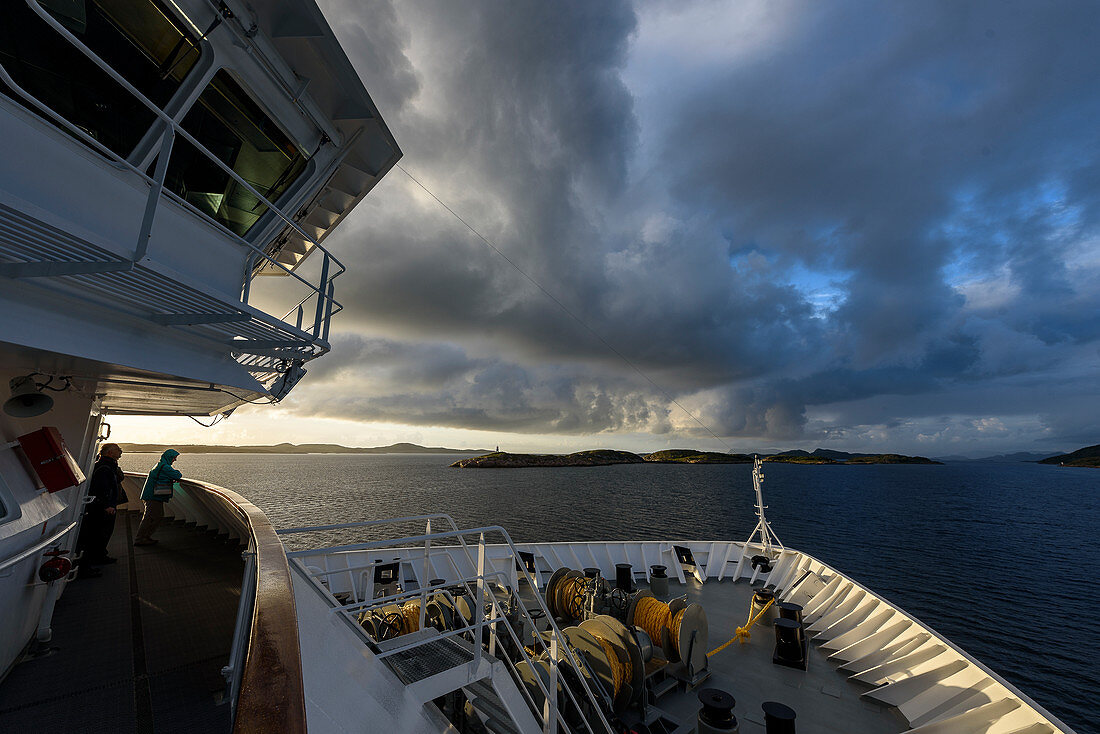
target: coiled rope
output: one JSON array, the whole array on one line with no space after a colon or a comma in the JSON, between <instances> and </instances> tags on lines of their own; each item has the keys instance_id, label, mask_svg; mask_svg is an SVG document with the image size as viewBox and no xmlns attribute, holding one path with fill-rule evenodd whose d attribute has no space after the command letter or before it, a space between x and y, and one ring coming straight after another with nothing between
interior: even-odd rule
<instances>
[{"instance_id":1,"label":"coiled rope","mask_svg":"<svg viewBox=\"0 0 1100 734\"><path fill-rule=\"evenodd\" d=\"M401 608L401 612L403 620L402 628L403 630L402 634L407 634L419 630L419 624L420 604L418 600L406 602Z\"/></svg>"},{"instance_id":2,"label":"coiled rope","mask_svg":"<svg viewBox=\"0 0 1100 734\"><path fill-rule=\"evenodd\" d=\"M663 637L662 632L667 629L673 650L679 657L680 653L679 646L679 633L686 608L678 610L674 615L668 605L653 597L646 596L639 599L634 614L634 624L642 628L654 643L660 647Z\"/></svg>"},{"instance_id":3,"label":"coiled rope","mask_svg":"<svg viewBox=\"0 0 1100 734\"><path fill-rule=\"evenodd\" d=\"M613 688L613 698L617 697L620 691L627 674L625 666L620 660L611 643L599 635L593 634L593 636L604 652L608 660L612 672Z\"/></svg>"},{"instance_id":4,"label":"coiled rope","mask_svg":"<svg viewBox=\"0 0 1100 734\"><path fill-rule=\"evenodd\" d=\"M588 583L585 577L578 576L564 579L559 583L559 609L572 620L582 619Z\"/></svg>"}]
</instances>

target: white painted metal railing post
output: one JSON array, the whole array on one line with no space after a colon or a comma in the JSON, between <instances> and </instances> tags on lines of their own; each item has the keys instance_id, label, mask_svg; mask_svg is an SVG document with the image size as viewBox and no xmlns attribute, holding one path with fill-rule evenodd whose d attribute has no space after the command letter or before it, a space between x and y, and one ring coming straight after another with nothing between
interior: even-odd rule
<instances>
[{"instance_id":1,"label":"white painted metal railing post","mask_svg":"<svg viewBox=\"0 0 1100 734\"><path fill-rule=\"evenodd\" d=\"M426 523L425 535L424 552L422 571L420 582L420 588L421 592L420 597L419 622L418 629L423 630L425 626L426 607L430 573L431 521L429 518Z\"/></svg>"},{"instance_id":2,"label":"white painted metal railing post","mask_svg":"<svg viewBox=\"0 0 1100 734\"><path fill-rule=\"evenodd\" d=\"M550 642L550 668L549 683L544 710L544 734L556 734L558 713L557 708L558 644L557 635L552 635Z\"/></svg>"},{"instance_id":3,"label":"white painted metal railing post","mask_svg":"<svg viewBox=\"0 0 1100 734\"><path fill-rule=\"evenodd\" d=\"M484 626L485 565L486 555L486 546L484 532L479 534L477 561L477 576L475 605L472 614L473 618L480 621L476 626L476 638L474 642L475 653L474 670L480 669L482 653L481 637Z\"/></svg>"}]
</instances>

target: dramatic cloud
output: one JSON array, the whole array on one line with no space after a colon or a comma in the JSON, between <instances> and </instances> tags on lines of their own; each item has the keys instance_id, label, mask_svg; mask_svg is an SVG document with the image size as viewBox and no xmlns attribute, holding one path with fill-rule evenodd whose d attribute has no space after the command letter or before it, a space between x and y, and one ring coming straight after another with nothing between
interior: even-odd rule
<instances>
[{"instance_id":1,"label":"dramatic cloud","mask_svg":"<svg viewBox=\"0 0 1100 734\"><path fill-rule=\"evenodd\" d=\"M533 434L649 433L657 437L710 435L682 407L736 446L775 444L948 453L1077 447L1100 436L1095 414L1100 318L1100 89L1096 85L1098 16L1087 3L815 3L804 0L734 3L451 2L327 0L323 8L406 154L401 165L499 249L504 259L396 168L329 241L350 268L337 284L346 309L334 326L334 353L314 364L286 406L304 415Z\"/></svg>"}]
</instances>

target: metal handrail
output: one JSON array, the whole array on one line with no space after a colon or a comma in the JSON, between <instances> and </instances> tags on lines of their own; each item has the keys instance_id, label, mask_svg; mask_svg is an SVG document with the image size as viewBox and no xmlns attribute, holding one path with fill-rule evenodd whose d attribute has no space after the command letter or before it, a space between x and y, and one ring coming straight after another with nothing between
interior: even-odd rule
<instances>
[{"instance_id":1,"label":"metal handrail","mask_svg":"<svg viewBox=\"0 0 1100 734\"><path fill-rule=\"evenodd\" d=\"M38 16L79 50L109 76L128 91L153 113L218 166L258 198L303 237L325 252L327 251L291 219L249 184L231 168L207 149L185 130L179 123L150 100L97 54L86 46L39 4L38 0L24 0L25 4ZM341 267L340 261L329 253L331 258Z\"/></svg>"},{"instance_id":2,"label":"metal handrail","mask_svg":"<svg viewBox=\"0 0 1100 734\"><path fill-rule=\"evenodd\" d=\"M415 516L382 520L280 530L281 534L376 526L439 517L448 520L454 530L361 543L332 546L326 548L288 553L288 557L349 552L393 547L397 544L412 544L439 539L456 538L471 564L476 570L480 565L474 559L464 539L465 535L480 535L480 549L484 548L485 533L499 533L510 550L510 557L532 589L537 588L535 580L523 563L516 564L520 552L506 530L499 525L459 530L450 515L440 514L427 516ZM537 602L550 626L551 643L575 670L581 670L580 664L542 601L539 597ZM536 635L535 640L549 655L552 669L556 671L559 662L541 635ZM584 677L580 676L580 682L590 701L595 702L599 700ZM607 732L614 732L599 706L595 706L596 713ZM485 573L482 568L477 576L480 592L486 576L497 576L500 572ZM494 593L489 588L489 599L499 617L499 604ZM326 570L315 576L349 572L348 568ZM580 704L568 686L563 686L571 701L579 708ZM551 718L562 718L554 703L551 707ZM520 604L524 617L534 625L528 610ZM548 701L556 701L556 695L552 697L543 689ZM423 589L407 593L411 596L422 593ZM514 639L515 635L509 624L505 625ZM361 603L357 602L347 606L361 607ZM591 726L585 721L586 728L593 734ZM517 640L519 647L523 650L523 642ZM470 591L465 579L462 584ZM480 593L472 598L482 599Z\"/></svg>"},{"instance_id":3,"label":"metal handrail","mask_svg":"<svg viewBox=\"0 0 1100 734\"><path fill-rule=\"evenodd\" d=\"M335 611L361 612L376 606L381 606L395 602L400 599L420 597L425 589L419 588L373 599L352 602L336 608ZM487 577L496 577L502 581L507 580L507 573L500 571L495 571L479 575L465 576L450 582L452 586L458 584L467 585ZM315 578L358 570L365 570L376 565L372 563L354 567L321 570L317 572L311 572L310 575Z\"/></svg>"},{"instance_id":4,"label":"metal handrail","mask_svg":"<svg viewBox=\"0 0 1100 734\"><path fill-rule=\"evenodd\" d=\"M305 699L296 607L290 570L282 545L265 514L250 501L233 491L198 480L183 479L184 488L198 488L226 506L249 535L249 549L254 555L255 582L248 641L243 662L234 674L240 676L233 726L234 734L258 731L305 732L307 728ZM141 474L127 473L130 477L139 478Z\"/></svg>"},{"instance_id":5,"label":"metal handrail","mask_svg":"<svg viewBox=\"0 0 1100 734\"><path fill-rule=\"evenodd\" d=\"M501 612L496 594L490 588L489 593L494 615L490 618L483 618L473 624L468 624L459 616L462 627L375 654L380 660L400 652L411 650L437 640L473 632L476 640L481 638L482 630L488 625L495 625L500 622L505 622L504 626L523 659L530 667L535 664L533 658L528 655L523 641L518 636ZM420 596L425 592L422 588L374 599L342 605L334 608L334 612L340 613L355 624L355 620L349 615L376 607L384 606L402 599ZM490 577L506 580L507 574L501 570L472 576L465 576L455 580L451 584L461 584L472 594L469 584ZM354 570L358 567L350 567L309 572L313 578ZM541 636L535 635L538 643L557 665L556 657ZM535 621L527 608L521 605L520 610L525 620L536 630ZM546 699L550 701L550 694L540 676L536 676L536 682ZM536 704L524 687L520 686L521 691L533 710L537 711ZM555 708L552 717L556 716L559 721L568 728L561 712ZM567 691L570 699L579 709L580 705L572 691ZM595 734L591 726L585 721L585 726L590 734ZM446 593L446 588L431 593ZM367 564L361 568L371 568L375 564Z\"/></svg>"},{"instance_id":6,"label":"metal handrail","mask_svg":"<svg viewBox=\"0 0 1100 734\"><path fill-rule=\"evenodd\" d=\"M305 285L317 295L319 302L330 301L329 314L332 306L343 308L329 293L331 281L347 270L343 263L306 232L293 220L193 137L174 119L146 97L93 51L73 35L34 0L24 0L26 5L48 25L145 106L159 119L170 127L173 135L179 134L201 153L262 202L281 219L338 266L338 272L324 278L316 286L270 256L262 248L227 230L232 239L258 254L268 262ZM35 106L76 134L84 142L90 142L96 150L104 152L131 171L137 173L154 188L151 196L164 182L151 178L128 161L96 141L17 85L3 69L0 78ZM170 192L165 192L205 218L197 209ZM321 326L316 320L313 325L314 339L318 338Z\"/></svg>"},{"instance_id":7,"label":"metal handrail","mask_svg":"<svg viewBox=\"0 0 1100 734\"><path fill-rule=\"evenodd\" d=\"M558 647L574 670L580 671L581 667L566 639L543 602L542 598L537 596L538 603L550 626L551 641L549 645L539 634L534 637L550 658L552 670L554 677L559 663L552 647ZM510 557L514 565L518 565L520 570L530 587L537 588L535 580L528 571L525 564L517 562L519 558L519 551L506 530L500 526L490 526L468 532L481 534L481 545L484 546L484 532L498 532L510 549ZM560 720L561 714L556 705L557 698L555 689L552 695L544 689L552 716L555 712ZM594 707L600 722L608 733L611 734L615 731L605 717L599 705ZM589 700L594 703L598 700L583 675L578 678ZM576 707L580 710L580 705L569 686L563 685L562 688ZM467 545L462 541L460 535L460 541L469 561L474 562ZM521 610L526 618L534 624L526 608L520 604ZM595 734L585 719L584 724L591 734ZM490 592L494 606L497 600Z\"/></svg>"},{"instance_id":8,"label":"metal handrail","mask_svg":"<svg viewBox=\"0 0 1100 734\"><path fill-rule=\"evenodd\" d=\"M428 514L378 520L314 526L308 526L280 529L276 531L279 535L283 535L355 528L396 524L403 522L421 522L436 519L442 519L448 521L454 531L459 529L451 515L444 513ZM288 552L288 557L315 554L318 550L303 550ZM322 549L327 551L331 549Z\"/></svg>"},{"instance_id":9,"label":"metal handrail","mask_svg":"<svg viewBox=\"0 0 1100 734\"><path fill-rule=\"evenodd\" d=\"M0 65L0 80L13 91L31 105L63 127L77 138L105 156L110 165L118 170L126 170L138 176L147 184L154 187L158 184L156 180L92 137L17 84L1 63ZM288 275L303 283L313 291L301 300L301 304L318 294L316 287L274 259L260 248L226 229L224 233L241 245L252 250L274 265L286 271ZM177 204L199 216L205 221L208 217L193 205L169 190L162 190L162 195L171 199ZM257 313L279 322L283 326L290 326L285 316L281 319L272 315L257 311ZM342 304L330 298L337 310L331 311L333 315L343 310ZM308 336L299 324L296 328L304 335ZM345 271L341 270L329 280ZM131 259L131 265L137 264Z\"/></svg>"},{"instance_id":10,"label":"metal handrail","mask_svg":"<svg viewBox=\"0 0 1100 734\"><path fill-rule=\"evenodd\" d=\"M77 523L73 522L28 549L0 563L0 572L21 562L26 559L39 553L45 548L53 544L59 543L64 537L76 527Z\"/></svg>"}]
</instances>

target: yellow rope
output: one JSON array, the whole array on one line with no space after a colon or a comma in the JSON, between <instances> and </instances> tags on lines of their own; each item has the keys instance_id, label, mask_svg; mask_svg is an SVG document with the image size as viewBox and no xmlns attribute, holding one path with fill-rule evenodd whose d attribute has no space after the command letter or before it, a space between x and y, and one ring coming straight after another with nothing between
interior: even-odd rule
<instances>
[{"instance_id":1,"label":"yellow rope","mask_svg":"<svg viewBox=\"0 0 1100 734\"><path fill-rule=\"evenodd\" d=\"M587 586L587 579L579 576L565 579L559 585L559 609L570 618L576 620L582 618L584 607L584 596Z\"/></svg>"},{"instance_id":2,"label":"yellow rope","mask_svg":"<svg viewBox=\"0 0 1100 734\"><path fill-rule=\"evenodd\" d=\"M403 620L403 634L414 632L419 630L419 620L420 606L419 601L409 601L404 604L400 610Z\"/></svg>"},{"instance_id":3,"label":"yellow rope","mask_svg":"<svg viewBox=\"0 0 1100 734\"><path fill-rule=\"evenodd\" d=\"M669 606L653 597L646 596L639 599L635 608L634 617L634 624L642 628L657 647L661 647L662 637L662 631L668 627L671 619Z\"/></svg>"},{"instance_id":4,"label":"yellow rope","mask_svg":"<svg viewBox=\"0 0 1100 734\"><path fill-rule=\"evenodd\" d=\"M735 632L735 636L717 648L706 654L708 658L720 652L726 648L736 640L742 644L750 638L750 629L763 614L775 601L774 596L754 615L750 615L749 619L743 627L738 627Z\"/></svg>"},{"instance_id":5,"label":"yellow rope","mask_svg":"<svg viewBox=\"0 0 1100 734\"><path fill-rule=\"evenodd\" d=\"M680 629L686 611L686 607L679 610L672 618L672 622L670 626L670 637L673 648L677 655L680 656L681 652L679 647Z\"/></svg>"},{"instance_id":6,"label":"yellow rope","mask_svg":"<svg viewBox=\"0 0 1100 734\"><path fill-rule=\"evenodd\" d=\"M680 653L679 646L679 633L686 608L681 609L673 615L668 605L651 596L639 598L634 614L634 624L642 628L658 648L662 646L662 634L664 630L668 630L673 650L679 657Z\"/></svg>"},{"instance_id":7,"label":"yellow rope","mask_svg":"<svg viewBox=\"0 0 1100 734\"><path fill-rule=\"evenodd\" d=\"M626 676L625 667L619 659L612 645L603 638L597 635L593 634L593 636L603 650L608 660L612 672L613 686L613 697L617 697Z\"/></svg>"}]
</instances>

